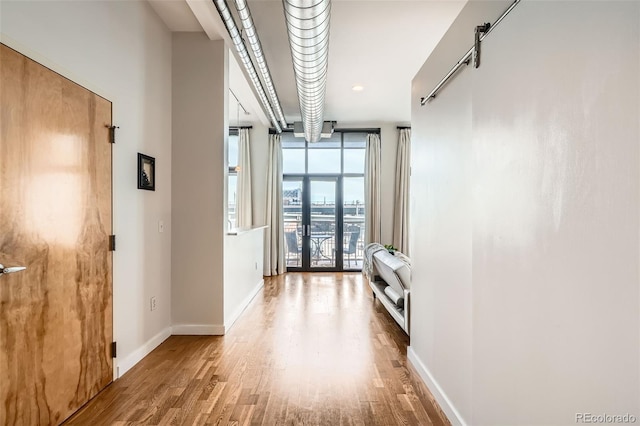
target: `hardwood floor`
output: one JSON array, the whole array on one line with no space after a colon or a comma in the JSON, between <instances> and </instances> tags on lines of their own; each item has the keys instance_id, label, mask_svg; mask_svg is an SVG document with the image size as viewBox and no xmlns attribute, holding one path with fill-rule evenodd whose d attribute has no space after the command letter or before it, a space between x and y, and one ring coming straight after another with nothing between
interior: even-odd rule
<instances>
[{"instance_id":1,"label":"hardwood floor","mask_svg":"<svg viewBox=\"0 0 640 426\"><path fill-rule=\"evenodd\" d=\"M372 298L370 289L360 273L318 274L290 273L283 276L265 279L265 286L226 336L172 336L126 374L111 385L68 421L67 425L137 424L190 425L195 424L246 425L447 425L428 391L406 360L407 337L386 312L380 303Z\"/></svg>"}]
</instances>

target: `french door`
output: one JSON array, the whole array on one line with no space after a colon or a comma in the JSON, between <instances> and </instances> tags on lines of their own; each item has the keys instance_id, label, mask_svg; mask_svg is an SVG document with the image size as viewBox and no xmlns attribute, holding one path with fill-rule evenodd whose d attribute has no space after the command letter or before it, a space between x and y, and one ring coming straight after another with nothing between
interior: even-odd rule
<instances>
[{"instance_id":1,"label":"french door","mask_svg":"<svg viewBox=\"0 0 640 426\"><path fill-rule=\"evenodd\" d=\"M286 258L288 270L295 271L341 271L343 267L343 228L342 177L338 175L330 175L312 176L288 176L284 179L283 188Z\"/></svg>"}]
</instances>

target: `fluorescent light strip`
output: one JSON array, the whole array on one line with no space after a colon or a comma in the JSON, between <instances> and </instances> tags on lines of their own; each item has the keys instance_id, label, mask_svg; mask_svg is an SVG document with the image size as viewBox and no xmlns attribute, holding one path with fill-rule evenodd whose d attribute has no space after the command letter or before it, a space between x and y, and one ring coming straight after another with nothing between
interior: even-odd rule
<instances>
[{"instance_id":1,"label":"fluorescent light strip","mask_svg":"<svg viewBox=\"0 0 640 426\"><path fill-rule=\"evenodd\" d=\"M320 140L323 125L324 103L326 88L326 80L328 65L329 33L329 25L331 5L329 0L317 0L309 6L309 0L283 0L290 45L305 136L306 141L315 142Z\"/></svg>"},{"instance_id":2,"label":"fluorescent light strip","mask_svg":"<svg viewBox=\"0 0 640 426\"><path fill-rule=\"evenodd\" d=\"M267 96L261 83L251 59L238 30L237 26L230 12L225 0L213 0L220 15L224 23L244 66L247 71L259 97L276 131L280 133L282 130L275 116L273 109L268 100Z\"/></svg>"},{"instance_id":3,"label":"fluorescent light strip","mask_svg":"<svg viewBox=\"0 0 640 426\"><path fill-rule=\"evenodd\" d=\"M283 128L289 127L282 111L281 105L276 92L267 63L262 50L261 43L257 35L250 11L245 0L235 0L236 9L242 22L245 32L247 38L254 54L258 67L260 71L276 115L280 121Z\"/></svg>"}]
</instances>

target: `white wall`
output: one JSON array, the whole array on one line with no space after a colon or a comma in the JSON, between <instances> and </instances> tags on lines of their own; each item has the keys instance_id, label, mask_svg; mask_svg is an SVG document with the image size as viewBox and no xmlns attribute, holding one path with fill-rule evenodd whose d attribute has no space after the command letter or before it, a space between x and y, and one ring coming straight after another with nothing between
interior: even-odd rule
<instances>
[{"instance_id":1,"label":"white wall","mask_svg":"<svg viewBox=\"0 0 640 426\"><path fill-rule=\"evenodd\" d=\"M471 73L461 73L438 98L437 108L430 108L425 124L419 123L412 127L411 231L412 274L411 347L432 370L437 370L438 383L446 383L446 394L464 414L471 411L472 357L472 240L471 236L473 200L472 196L473 178L471 172L472 154L469 148L471 135ZM438 123L451 123L440 127ZM428 125L428 136L424 135Z\"/></svg>"},{"instance_id":2,"label":"white wall","mask_svg":"<svg viewBox=\"0 0 640 426\"><path fill-rule=\"evenodd\" d=\"M170 323L171 223L171 34L146 2L4 1L0 2L0 29L2 42L113 102L113 123L118 126L117 141L113 148L113 185L114 231L117 236L117 249L114 255L113 301L114 305L114 337L118 344L118 358L115 365L120 367L120 375L168 336ZM137 151L156 157L156 192L137 190ZM157 297L157 310L150 312L150 296ZM166 226L163 234L158 233L158 223L161 219Z\"/></svg>"},{"instance_id":3,"label":"white wall","mask_svg":"<svg viewBox=\"0 0 640 426\"><path fill-rule=\"evenodd\" d=\"M469 3L414 80L412 89L413 165L412 185L413 273L410 357L453 422L479 425L576 424L576 413L632 414L640 419L640 339L639 223L640 203L640 3L607 1L579 2L522 2L483 43L481 68L465 68L424 108L417 103L469 48L473 26L494 20L510 2L478 1Z\"/></svg>"},{"instance_id":4,"label":"white wall","mask_svg":"<svg viewBox=\"0 0 640 426\"><path fill-rule=\"evenodd\" d=\"M174 334L224 334L223 294L224 266L224 238L227 228L225 187L226 189L228 130L228 50L223 40L210 41L204 33L173 33L173 97L172 101L173 115L173 164L172 187L174 195L172 205L172 317Z\"/></svg>"},{"instance_id":5,"label":"white wall","mask_svg":"<svg viewBox=\"0 0 640 426\"><path fill-rule=\"evenodd\" d=\"M262 274L263 268L263 258L264 228L250 230L234 235L225 235L224 280L224 318L225 332L228 331L256 294L264 283Z\"/></svg>"}]
</instances>

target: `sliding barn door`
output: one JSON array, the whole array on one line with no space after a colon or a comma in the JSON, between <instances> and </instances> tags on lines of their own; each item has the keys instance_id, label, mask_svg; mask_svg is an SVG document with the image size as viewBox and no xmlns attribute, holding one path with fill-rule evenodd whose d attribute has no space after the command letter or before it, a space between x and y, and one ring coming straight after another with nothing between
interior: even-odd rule
<instances>
[{"instance_id":1,"label":"sliding barn door","mask_svg":"<svg viewBox=\"0 0 640 426\"><path fill-rule=\"evenodd\" d=\"M5 46L0 44L0 262L6 270L0 276L0 425L44 425L60 423L112 381L112 360L110 350L112 338L112 258L108 242L112 230L111 147L107 125L111 125L111 103Z\"/></svg>"}]
</instances>

